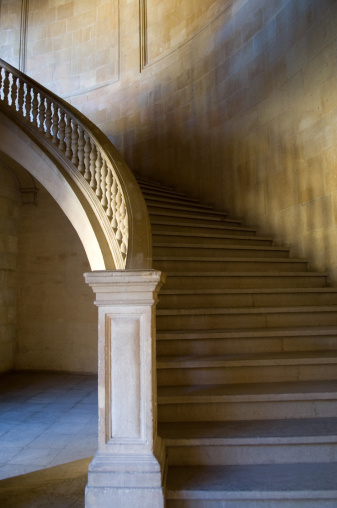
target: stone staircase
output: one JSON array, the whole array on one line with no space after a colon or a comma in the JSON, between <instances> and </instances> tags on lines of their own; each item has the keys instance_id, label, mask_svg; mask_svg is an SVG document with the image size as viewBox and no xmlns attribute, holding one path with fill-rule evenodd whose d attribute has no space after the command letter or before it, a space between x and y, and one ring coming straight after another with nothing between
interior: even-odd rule
<instances>
[{"instance_id":1,"label":"stone staircase","mask_svg":"<svg viewBox=\"0 0 337 508\"><path fill-rule=\"evenodd\" d=\"M309 271L306 259L289 258L289 249L273 245L273 239L258 236L253 228L243 227L239 221L159 184L144 179L139 182L148 206L152 224L154 267L167 273L167 283L161 291L157 312L158 432L166 441L169 467L166 488L167 508L294 508L337 508L337 288L328 287L327 274Z\"/></svg>"}]
</instances>

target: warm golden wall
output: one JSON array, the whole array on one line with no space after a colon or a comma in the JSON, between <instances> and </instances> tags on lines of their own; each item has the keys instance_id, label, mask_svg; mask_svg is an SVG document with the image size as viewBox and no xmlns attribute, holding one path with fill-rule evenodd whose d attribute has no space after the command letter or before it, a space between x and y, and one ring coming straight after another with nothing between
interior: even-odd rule
<instances>
[{"instance_id":1,"label":"warm golden wall","mask_svg":"<svg viewBox=\"0 0 337 508\"><path fill-rule=\"evenodd\" d=\"M17 183L13 174L5 168L0 166L0 372L5 372L14 368L15 356L16 316L17 309L16 300L16 275L18 232L19 200L19 195Z\"/></svg>"},{"instance_id":2,"label":"warm golden wall","mask_svg":"<svg viewBox=\"0 0 337 508\"><path fill-rule=\"evenodd\" d=\"M18 302L16 358L15 363L17 369L37 369L96 373L97 369L97 310L94 304L93 293L84 281L83 273L91 270L82 245L73 227L51 196L40 186L37 205L25 205L21 207L19 231L18 268Z\"/></svg>"},{"instance_id":3,"label":"warm golden wall","mask_svg":"<svg viewBox=\"0 0 337 508\"><path fill-rule=\"evenodd\" d=\"M337 139L336 117L337 97L335 82L337 55L337 3L333 0L240 0L193 2L189 0L129 0L125 2L113 1L114 8L119 7L119 38L120 44L118 81L88 93L76 94L79 90L75 81L71 102L88 115L109 135L133 169L175 185L205 200L229 209L232 215L242 216L245 221L257 225L262 232L275 236L279 242L291 244L294 254L309 257L313 267L328 270L337 283L336 232L336 213L337 181L335 168ZM148 12L144 19L140 7L147 5ZM98 5L101 0L91 0L90 5ZM58 5L67 5L69 1L59 0ZM90 63L92 71L95 66L94 57ZM52 59L54 54L52 49L47 58Z\"/></svg>"},{"instance_id":4,"label":"warm golden wall","mask_svg":"<svg viewBox=\"0 0 337 508\"><path fill-rule=\"evenodd\" d=\"M257 225L261 232L273 235L281 243L290 243L294 254L308 257L315 268L328 269L333 280L337 283L336 232L337 95L336 90L337 42L337 3L333 0L248 0L238 0L212 20L187 41L161 58L150 60L140 74L137 60L122 58L121 81L106 90L99 96L76 97L76 104L94 118L122 151L131 167L151 176L176 185L207 201L228 209L232 215L241 216L246 222ZM138 42L128 34L125 13L121 27L121 45L135 55ZM151 26L147 43L151 55ZM131 26L136 30L135 18Z\"/></svg>"}]
</instances>

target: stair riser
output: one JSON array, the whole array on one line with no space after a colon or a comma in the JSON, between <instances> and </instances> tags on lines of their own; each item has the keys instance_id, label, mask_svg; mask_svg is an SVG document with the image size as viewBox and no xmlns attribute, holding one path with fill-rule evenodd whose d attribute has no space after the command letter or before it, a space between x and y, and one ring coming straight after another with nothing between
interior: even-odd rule
<instances>
[{"instance_id":1,"label":"stair riser","mask_svg":"<svg viewBox=\"0 0 337 508\"><path fill-rule=\"evenodd\" d=\"M311 293L299 293L293 294L289 293L279 294L251 294L247 293L243 294L223 294L219 295L209 294L181 295L167 295L161 293L157 308L164 308L168 309L179 308L215 308L256 307L299 306L322 305L337 305L337 293L321 293L317 294Z\"/></svg>"},{"instance_id":2,"label":"stair riser","mask_svg":"<svg viewBox=\"0 0 337 508\"><path fill-rule=\"evenodd\" d=\"M203 261L205 260L195 261L185 260L183 258L176 261L174 260L158 260L154 259L153 263L155 268L167 272L195 272L199 271L216 272L223 272L227 271L234 272L304 272L307 270L307 262L276 261L275 262L242 260L229 261Z\"/></svg>"},{"instance_id":3,"label":"stair riser","mask_svg":"<svg viewBox=\"0 0 337 508\"><path fill-rule=\"evenodd\" d=\"M188 403L162 404L159 397L158 410L158 419L162 422L169 422L188 421L192 422L223 421L231 421L238 420L242 421L257 420L266 420L290 418L315 418L318 414L321 418L326 417L335 417L337 413L337 400L292 400L276 401L271 398L269 401L261 401L257 400L250 402L245 401L231 402Z\"/></svg>"},{"instance_id":4,"label":"stair riser","mask_svg":"<svg viewBox=\"0 0 337 508\"><path fill-rule=\"evenodd\" d=\"M211 234L230 235L232 234L237 235L237 234L250 236L254 236L255 232L250 230L241 229L235 226L231 226L230 224L222 223L221 222L221 226L204 225L195 225L191 224L186 226L173 224L174 225L168 224L163 225L159 224L152 224L152 231L155 233L162 233L164 234L168 232L178 233L185 234L190 234L192 233L196 235L201 234Z\"/></svg>"},{"instance_id":5,"label":"stair riser","mask_svg":"<svg viewBox=\"0 0 337 508\"><path fill-rule=\"evenodd\" d=\"M161 214L162 213L151 213L150 216L152 222L158 221L166 223L170 223L173 221L176 223L182 223L195 224L196 220L196 217L189 217L190 214L182 212L178 214L179 213L175 212L174 216L170 210L169 212ZM225 225L223 226L234 225L240 227L241 221L229 218L225 216L220 216L210 217L206 215L200 214L197 218L198 223L205 225Z\"/></svg>"},{"instance_id":6,"label":"stair riser","mask_svg":"<svg viewBox=\"0 0 337 508\"><path fill-rule=\"evenodd\" d=\"M194 339L186 340L157 340L157 355L174 355L229 354L239 354L243 352L248 353L279 352L310 351L337 350L337 337L323 336L309 337L303 337L275 338L271 337L266 339L258 338L212 339L198 340Z\"/></svg>"},{"instance_id":7,"label":"stair riser","mask_svg":"<svg viewBox=\"0 0 337 508\"><path fill-rule=\"evenodd\" d=\"M200 245L209 247L209 246L222 244L223 245L233 245L256 246L272 246L272 240L261 238L255 238L250 235L246 235L236 234L232 232L229 237L216 235L204 237L200 236L187 236L183 234L179 235L172 234L154 233L153 231L153 242L156 243L193 244L197 246Z\"/></svg>"},{"instance_id":8,"label":"stair riser","mask_svg":"<svg viewBox=\"0 0 337 508\"><path fill-rule=\"evenodd\" d=\"M183 247L167 246L163 247L157 246L153 246L153 252L155 257L167 256L178 257L218 257L241 258L264 258L289 259L289 252L280 250L263 250L263 247L255 250L244 248L245 249L235 248L237 249L229 248L212 248L196 246L188 247Z\"/></svg>"},{"instance_id":9,"label":"stair riser","mask_svg":"<svg viewBox=\"0 0 337 508\"><path fill-rule=\"evenodd\" d=\"M238 314L202 315L204 314L162 316L157 314L157 326L158 330L200 330L204 329L243 328L274 328L300 326L320 326L337 325L337 312L319 312L305 313L297 312L291 313L287 312L260 314Z\"/></svg>"},{"instance_id":10,"label":"stair riser","mask_svg":"<svg viewBox=\"0 0 337 508\"><path fill-rule=\"evenodd\" d=\"M216 490L215 494L218 499L214 500L209 499L214 496L212 491L208 491L202 495L206 498L204 499L198 499L193 496L191 499L167 499L166 504L166 508L336 508L336 499L329 500L323 499L322 500L320 495L316 500L314 492L312 498L304 500L302 499L297 499L297 494L294 499L289 499L287 495L284 499L251 500L244 497L240 499L233 500L228 496L222 498ZM279 492L273 497L280 497Z\"/></svg>"},{"instance_id":11,"label":"stair riser","mask_svg":"<svg viewBox=\"0 0 337 508\"><path fill-rule=\"evenodd\" d=\"M165 289L191 289L195 288L208 289L265 289L269 288L273 289L280 288L319 288L326 287L326 277L322 275L312 276L308 275L292 276L285 274L281 276L274 276L266 274L260 275L258 274L253 276L242 274L235 276L228 275L224 276L217 274L213 276L205 276L201 275L187 276L183 274L179 276L171 275L168 272Z\"/></svg>"},{"instance_id":12,"label":"stair riser","mask_svg":"<svg viewBox=\"0 0 337 508\"><path fill-rule=\"evenodd\" d=\"M181 446L167 445L168 461L170 466L198 466L233 465L276 464L298 463L324 462L333 462L337 460L337 442L317 444L310 443L300 444L294 442L294 444L268 444L260 443L257 445L223 445L219 444L212 446L211 444L199 445Z\"/></svg>"},{"instance_id":13,"label":"stair riser","mask_svg":"<svg viewBox=\"0 0 337 508\"><path fill-rule=\"evenodd\" d=\"M147 200L147 204L150 215L154 215L159 212L164 212L172 211L173 214L180 211L187 212L194 215L198 220L199 214L206 216L215 217L221 217L226 218L226 212L217 212L213 210L209 210L201 206L190 204L175 204L165 203L161 202L160 204L156 202L151 202L151 200Z\"/></svg>"},{"instance_id":14,"label":"stair riser","mask_svg":"<svg viewBox=\"0 0 337 508\"><path fill-rule=\"evenodd\" d=\"M310 381L333 380L336 378L337 365L333 364L299 365L286 365L280 366L276 365L260 366L241 366L235 367L225 366L214 368L164 369L159 368L157 372L158 386L177 386L182 385L191 386L200 384L204 385L223 384L257 383Z\"/></svg>"},{"instance_id":15,"label":"stair riser","mask_svg":"<svg viewBox=\"0 0 337 508\"><path fill-rule=\"evenodd\" d=\"M149 193L144 191L144 196L146 203L150 206L160 206L163 204L176 205L179 207L196 207L201 210L209 210L211 209L208 205L203 205L197 201L192 200L177 196L163 194L159 195L155 193Z\"/></svg>"}]
</instances>

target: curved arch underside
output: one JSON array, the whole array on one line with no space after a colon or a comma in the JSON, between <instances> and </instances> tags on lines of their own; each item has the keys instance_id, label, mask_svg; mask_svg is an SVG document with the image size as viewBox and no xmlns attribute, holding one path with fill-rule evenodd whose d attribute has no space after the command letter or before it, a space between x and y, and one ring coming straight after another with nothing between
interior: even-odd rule
<instances>
[{"instance_id":1,"label":"curved arch underside","mask_svg":"<svg viewBox=\"0 0 337 508\"><path fill-rule=\"evenodd\" d=\"M21 129L8 117L0 111L0 152L7 166L11 160L11 168L17 175L20 184L23 178L18 168L23 167L38 181L42 184L55 200L68 218L78 234L86 253L92 270L98 270L115 269L116 267L103 232L95 215L76 185L63 168L34 140Z\"/></svg>"}]
</instances>

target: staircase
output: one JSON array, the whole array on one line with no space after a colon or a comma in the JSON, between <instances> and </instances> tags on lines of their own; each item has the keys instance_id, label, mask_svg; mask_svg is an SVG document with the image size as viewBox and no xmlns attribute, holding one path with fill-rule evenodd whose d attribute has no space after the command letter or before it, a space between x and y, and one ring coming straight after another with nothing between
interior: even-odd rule
<instances>
[{"instance_id":1,"label":"staircase","mask_svg":"<svg viewBox=\"0 0 337 508\"><path fill-rule=\"evenodd\" d=\"M161 291L157 314L158 433L165 439L169 464L166 488L167 508L250 508L337 507L337 288L328 287L327 274L309 271L306 259L289 258L289 249L273 245L273 239L258 236L254 229L242 226L239 221L159 184L140 179L139 183L148 206L152 226L154 267L167 273L167 283Z\"/></svg>"}]
</instances>

